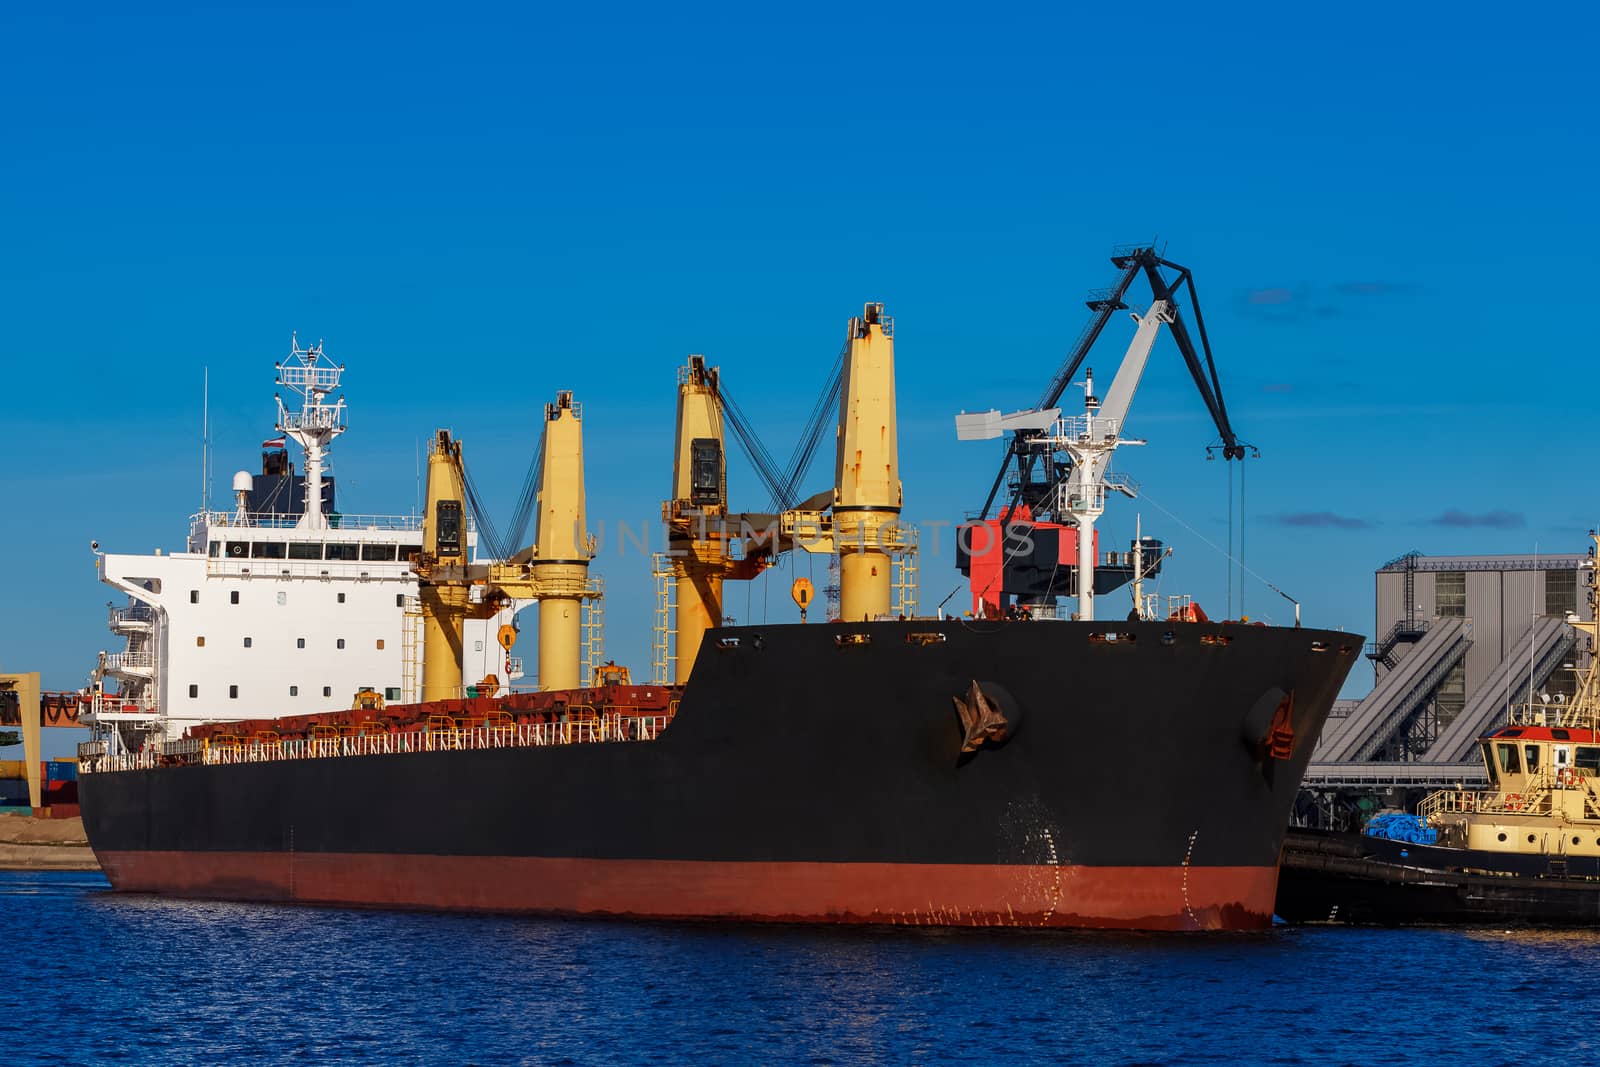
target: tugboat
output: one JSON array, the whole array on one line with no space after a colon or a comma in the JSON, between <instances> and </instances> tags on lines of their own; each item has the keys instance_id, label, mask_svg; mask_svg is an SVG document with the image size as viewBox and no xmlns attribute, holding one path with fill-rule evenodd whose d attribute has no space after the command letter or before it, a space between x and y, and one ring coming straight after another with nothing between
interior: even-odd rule
<instances>
[{"instance_id":1,"label":"tugboat","mask_svg":"<svg viewBox=\"0 0 1600 1067\"><path fill-rule=\"evenodd\" d=\"M1596 655L1596 622L1568 617L1568 623L1587 637L1588 658L1571 701L1545 698L1510 707L1506 723L1479 740L1489 782L1488 789L1439 790L1424 798L1416 814L1374 818L1362 835L1291 829L1285 839L1277 898L1277 915L1287 922L1375 923L1514 923L1564 925L1600 924L1600 656ZM1585 569L1592 607L1600 608L1595 559L1600 540L1591 530L1590 559Z\"/></svg>"}]
</instances>

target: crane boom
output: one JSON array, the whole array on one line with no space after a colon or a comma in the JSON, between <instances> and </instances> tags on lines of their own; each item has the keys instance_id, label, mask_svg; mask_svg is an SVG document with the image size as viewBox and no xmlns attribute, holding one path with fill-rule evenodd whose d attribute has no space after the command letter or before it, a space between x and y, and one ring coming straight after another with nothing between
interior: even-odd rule
<instances>
[{"instance_id":1,"label":"crane boom","mask_svg":"<svg viewBox=\"0 0 1600 1067\"><path fill-rule=\"evenodd\" d=\"M1161 320L1167 322L1196 387L1217 429L1223 459L1244 459L1246 450L1231 426L1190 269L1161 257L1152 247L1141 246L1117 252L1110 261L1121 273L1110 288L1091 294L1086 303L1093 315L1040 399L1039 410L1057 407L1064 391L1074 378L1114 313L1128 307L1124 297L1141 273L1146 279L1156 302L1167 305ZM1054 486L1068 473L1054 460L1033 445L1044 431L1026 426L1015 431L978 518L982 521L990 517L998 493L1016 460L1009 511L1023 502L1036 514L1049 509L1048 499ZM1193 335L1181 313L1177 297L1186 289L1196 322ZM1177 273L1170 281L1163 272Z\"/></svg>"}]
</instances>

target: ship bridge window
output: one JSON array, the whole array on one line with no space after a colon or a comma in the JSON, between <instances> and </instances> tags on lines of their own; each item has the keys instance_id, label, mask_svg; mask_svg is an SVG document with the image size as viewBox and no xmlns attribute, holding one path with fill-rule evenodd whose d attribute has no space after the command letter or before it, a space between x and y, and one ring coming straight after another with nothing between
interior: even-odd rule
<instances>
[{"instance_id":1,"label":"ship bridge window","mask_svg":"<svg viewBox=\"0 0 1600 1067\"><path fill-rule=\"evenodd\" d=\"M220 557L222 550L222 542L217 541L213 541L208 544L208 555L213 558Z\"/></svg>"},{"instance_id":2,"label":"ship bridge window","mask_svg":"<svg viewBox=\"0 0 1600 1067\"><path fill-rule=\"evenodd\" d=\"M271 541L273 542L255 542L252 547L253 558L280 559L285 558L287 545L283 542Z\"/></svg>"},{"instance_id":3,"label":"ship bridge window","mask_svg":"<svg viewBox=\"0 0 1600 1067\"><path fill-rule=\"evenodd\" d=\"M1530 744L1524 746L1525 762L1528 773L1532 774L1537 771L1539 764L1539 760L1540 746Z\"/></svg>"},{"instance_id":4,"label":"ship bridge window","mask_svg":"<svg viewBox=\"0 0 1600 1067\"><path fill-rule=\"evenodd\" d=\"M226 554L229 559L237 559L248 558L250 547L248 542L230 541L226 543Z\"/></svg>"},{"instance_id":5,"label":"ship bridge window","mask_svg":"<svg viewBox=\"0 0 1600 1067\"><path fill-rule=\"evenodd\" d=\"M1498 786L1499 778L1498 769L1495 762L1491 745L1484 744L1481 751L1485 762L1489 781L1492 786Z\"/></svg>"},{"instance_id":6,"label":"ship bridge window","mask_svg":"<svg viewBox=\"0 0 1600 1067\"><path fill-rule=\"evenodd\" d=\"M396 546L392 544L362 544L361 549L361 559L369 561L394 561L396 557Z\"/></svg>"},{"instance_id":7,"label":"ship bridge window","mask_svg":"<svg viewBox=\"0 0 1600 1067\"><path fill-rule=\"evenodd\" d=\"M327 543L325 547L324 559L329 560L359 560L360 546L354 543Z\"/></svg>"},{"instance_id":8,"label":"ship bridge window","mask_svg":"<svg viewBox=\"0 0 1600 1067\"><path fill-rule=\"evenodd\" d=\"M420 555L422 548L420 544L410 544L399 546L399 558L402 560L409 560L414 556Z\"/></svg>"},{"instance_id":9,"label":"ship bridge window","mask_svg":"<svg viewBox=\"0 0 1600 1067\"><path fill-rule=\"evenodd\" d=\"M1600 776L1600 747L1577 746L1574 755L1574 767L1589 776Z\"/></svg>"},{"instance_id":10,"label":"ship bridge window","mask_svg":"<svg viewBox=\"0 0 1600 1067\"><path fill-rule=\"evenodd\" d=\"M1570 740L1570 733L1568 729L1562 728L1553 728L1551 731L1552 738L1563 741Z\"/></svg>"},{"instance_id":11,"label":"ship bridge window","mask_svg":"<svg viewBox=\"0 0 1600 1067\"><path fill-rule=\"evenodd\" d=\"M1520 773L1521 769L1516 745L1502 743L1497 745L1500 767L1505 773L1514 774Z\"/></svg>"},{"instance_id":12,"label":"ship bridge window","mask_svg":"<svg viewBox=\"0 0 1600 1067\"><path fill-rule=\"evenodd\" d=\"M322 558L322 545L317 542L293 542L288 544L288 559L315 560Z\"/></svg>"}]
</instances>

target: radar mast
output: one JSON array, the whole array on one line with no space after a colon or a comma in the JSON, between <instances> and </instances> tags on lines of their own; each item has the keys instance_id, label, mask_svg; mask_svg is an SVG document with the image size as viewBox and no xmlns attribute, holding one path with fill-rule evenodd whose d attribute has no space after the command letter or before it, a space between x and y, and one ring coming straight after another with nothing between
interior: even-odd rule
<instances>
[{"instance_id":1,"label":"radar mast","mask_svg":"<svg viewBox=\"0 0 1600 1067\"><path fill-rule=\"evenodd\" d=\"M333 438L344 432L345 401L342 395L330 404L326 398L339 387L344 367L333 363L324 356L322 342L303 349L298 345L296 334L291 337L291 352L286 360L276 365L278 385L292 390L298 396L299 410L289 410L280 395L275 397L279 412L277 429L300 444L304 452L305 508L296 528L310 530L326 529L330 523L322 508L322 487L326 451Z\"/></svg>"}]
</instances>

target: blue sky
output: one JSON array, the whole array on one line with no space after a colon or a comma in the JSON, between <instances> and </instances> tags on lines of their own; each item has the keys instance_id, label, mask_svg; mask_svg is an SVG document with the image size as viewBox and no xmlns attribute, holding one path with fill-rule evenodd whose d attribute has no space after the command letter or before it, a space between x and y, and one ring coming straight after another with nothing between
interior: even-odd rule
<instances>
[{"instance_id":1,"label":"blue sky","mask_svg":"<svg viewBox=\"0 0 1600 1067\"><path fill-rule=\"evenodd\" d=\"M0 273L8 385L0 668L43 670L47 687L78 687L109 636L87 542L124 552L179 548L199 495L201 370L209 366L217 480L254 465L274 420L272 369L296 329L346 365L351 430L335 447L344 510L406 512L415 498L415 447L435 425L453 427L488 498L510 512L546 400L570 387L586 405L590 516L644 525L667 489L675 368L690 351L708 354L776 453L787 454L852 314L880 299L897 320L902 462L909 516L946 520L980 504L997 461L993 448L954 441L954 411L1032 404L1084 322L1083 291L1109 283L1111 246L1160 236L1172 258L1194 269L1235 427L1263 453L1247 474L1247 564L1303 601L1307 623L1371 631L1373 569L1400 553L1582 551L1596 505L1593 315L1592 13L1580 7L1521 21L1459 5L1444 17L1395 5L1272 5L1223 15L1202 6L990 9L916 7L451 8L312 4L206 10L80 5L0 13L6 136L0 179L6 222ZM1114 505L1101 530L1123 541L1136 514L1177 549L1164 583L1223 614L1226 571L1227 472L1203 456L1214 435L1170 341L1162 341L1129 421L1152 444L1118 459L1149 500ZM649 582L644 558L607 551L597 566L608 582L611 651L641 669L648 658ZM740 621L787 618L788 567L727 601ZM925 606L958 585L948 549L922 566ZM1108 376L1132 330L1121 319L1090 362ZM1286 622L1284 604L1252 580L1245 611ZM765 506L753 475L734 465L735 506Z\"/></svg>"}]
</instances>

